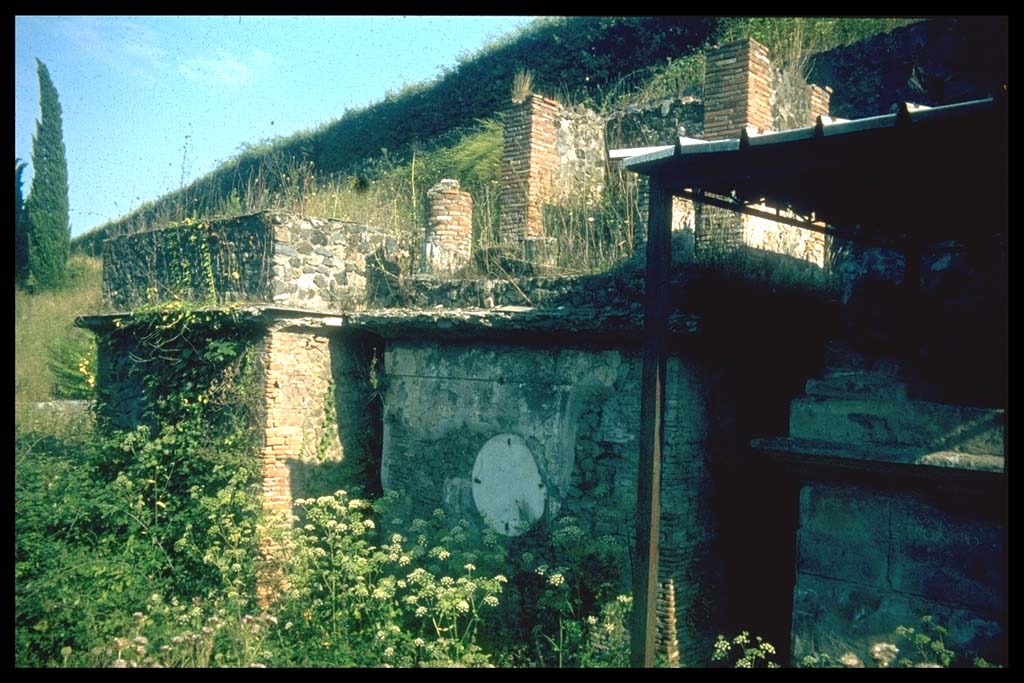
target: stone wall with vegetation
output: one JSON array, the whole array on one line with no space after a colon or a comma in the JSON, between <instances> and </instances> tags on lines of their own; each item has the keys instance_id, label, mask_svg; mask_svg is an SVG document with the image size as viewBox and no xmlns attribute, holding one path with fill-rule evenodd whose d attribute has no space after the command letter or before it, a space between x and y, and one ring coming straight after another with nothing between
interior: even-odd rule
<instances>
[{"instance_id":1,"label":"stone wall with vegetation","mask_svg":"<svg viewBox=\"0 0 1024 683\"><path fill-rule=\"evenodd\" d=\"M704 127L704 104L697 98L690 95L681 95L673 98L667 98L651 106L643 107L632 105L609 115L606 127L606 137L609 149L669 145L674 144L680 136L701 138Z\"/></svg>"},{"instance_id":2,"label":"stone wall with vegetation","mask_svg":"<svg viewBox=\"0 0 1024 683\"><path fill-rule=\"evenodd\" d=\"M508 434L521 438L531 453L548 497L543 515L522 538L522 549L547 536L562 518L571 517L594 543L610 536L622 551L615 571L628 593L637 475L637 444L641 367L636 351L424 342L390 342L387 352L382 479L385 488L408 496L423 514L440 507L478 526L486 525L473 500L474 462L484 444L497 435ZM669 360L662 487L662 579L674 578L681 650L686 661L703 661L720 620L717 530L710 462L718 456L713 447L709 374L690 359L673 357Z\"/></svg>"},{"instance_id":3,"label":"stone wall with vegetation","mask_svg":"<svg viewBox=\"0 0 1024 683\"><path fill-rule=\"evenodd\" d=\"M220 304L236 302L268 303L320 311L365 308L369 289L386 269L393 269L398 253L397 241L381 229L363 225L278 212L265 212L257 214L177 226L108 239L104 246L103 305L113 310L130 310L141 306L181 301L203 304Z\"/></svg>"},{"instance_id":4,"label":"stone wall with vegetation","mask_svg":"<svg viewBox=\"0 0 1024 683\"><path fill-rule=\"evenodd\" d=\"M106 240L103 252L103 305L116 310L131 310L141 306L179 300L200 302L267 301L271 295L271 266L274 249L273 237L268 225L260 216L244 216L216 222L188 223L174 227L138 233Z\"/></svg>"},{"instance_id":5,"label":"stone wall with vegetation","mask_svg":"<svg viewBox=\"0 0 1024 683\"><path fill-rule=\"evenodd\" d=\"M830 100L833 116L853 119L891 113L891 106L899 102L910 102L930 106L949 104L993 96L1002 91L1008 82L1009 49L1008 24L1005 16L975 16L971 17L945 17L916 23L873 36L846 46L815 54L809 63L808 81L835 89Z\"/></svg>"}]
</instances>

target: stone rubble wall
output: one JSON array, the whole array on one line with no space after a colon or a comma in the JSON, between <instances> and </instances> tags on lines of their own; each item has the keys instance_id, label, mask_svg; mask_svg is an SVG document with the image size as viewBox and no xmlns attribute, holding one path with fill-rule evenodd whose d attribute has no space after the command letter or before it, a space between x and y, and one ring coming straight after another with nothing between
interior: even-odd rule
<instances>
[{"instance_id":1,"label":"stone rubble wall","mask_svg":"<svg viewBox=\"0 0 1024 683\"><path fill-rule=\"evenodd\" d=\"M365 308L376 275L387 269L390 261L397 256L398 242L387 230L354 223L288 214L269 214L268 221L274 236L272 301L278 305L324 311L357 310Z\"/></svg>"},{"instance_id":2,"label":"stone rubble wall","mask_svg":"<svg viewBox=\"0 0 1024 683\"><path fill-rule=\"evenodd\" d=\"M742 243L749 247L786 255L808 262L824 269L826 262L826 239L824 234L787 225L764 218L744 215L742 219ZM770 211L765 205L752 207L764 211Z\"/></svg>"},{"instance_id":3,"label":"stone rubble wall","mask_svg":"<svg viewBox=\"0 0 1024 683\"><path fill-rule=\"evenodd\" d=\"M681 96L667 99L648 107L630 106L621 111L613 113L607 121L605 134L609 149L670 145L682 136L696 138L702 137L704 126L704 105L702 101L692 96Z\"/></svg>"},{"instance_id":4,"label":"stone rubble wall","mask_svg":"<svg viewBox=\"0 0 1024 683\"><path fill-rule=\"evenodd\" d=\"M769 102L771 107L773 120L773 130L780 131L816 125L818 116L829 116L832 90L829 86L823 87L806 82L802 73L785 72L773 67L772 72L772 91Z\"/></svg>"},{"instance_id":5,"label":"stone rubble wall","mask_svg":"<svg viewBox=\"0 0 1024 683\"><path fill-rule=\"evenodd\" d=\"M404 280L402 289L376 300L376 305L381 308L433 309L440 308L492 308L502 306L585 306L631 308L641 309L644 281L642 269L624 269L614 273L586 276L541 276L510 279L460 279L436 280L429 278L412 278Z\"/></svg>"},{"instance_id":6,"label":"stone rubble wall","mask_svg":"<svg viewBox=\"0 0 1024 683\"><path fill-rule=\"evenodd\" d=\"M364 309L376 275L398 256L398 242L383 229L358 224L277 212L261 213L110 238L104 243L103 302L106 309L124 310L174 301L187 301L200 304L221 304L237 302L267 303L313 310Z\"/></svg>"},{"instance_id":7,"label":"stone rubble wall","mask_svg":"<svg viewBox=\"0 0 1024 683\"><path fill-rule=\"evenodd\" d=\"M555 152L557 163L552 180L551 201L570 205L591 204L597 201L604 190L607 159L605 140L605 121L601 115L581 105L573 107L560 106L555 131Z\"/></svg>"}]
</instances>

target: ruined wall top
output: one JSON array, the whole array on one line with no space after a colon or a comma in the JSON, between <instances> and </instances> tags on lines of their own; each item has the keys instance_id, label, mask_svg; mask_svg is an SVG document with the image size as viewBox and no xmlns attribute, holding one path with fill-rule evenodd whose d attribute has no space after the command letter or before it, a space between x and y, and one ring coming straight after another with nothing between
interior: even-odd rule
<instances>
[{"instance_id":1,"label":"ruined wall top","mask_svg":"<svg viewBox=\"0 0 1024 683\"><path fill-rule=\"evenodd\" d=\"M315 310L356 310L365 308L374 289L396 269L395 260L399 258L397 241L382 229L364 225L281 212L264 212L256 214L186 224L111 238L105 241L103 257L103 307L124 312L144 306L179 301L215 305L237 302L264 303Z\"/></svg>"}]
</instances>

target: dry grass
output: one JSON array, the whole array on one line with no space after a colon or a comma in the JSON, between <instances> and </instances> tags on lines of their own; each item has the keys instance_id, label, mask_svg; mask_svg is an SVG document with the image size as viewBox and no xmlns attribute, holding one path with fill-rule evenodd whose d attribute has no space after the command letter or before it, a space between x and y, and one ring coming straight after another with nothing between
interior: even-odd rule
<instances>
[{"instance_id":1,"label":"dry grass","mask_svg":"<svg viewBox=\"0 0 1024 683\"><path fill-rule=\"evenodd\" d=\"M91 337L91 332L73 327L75 317L99 310L101 294L101 259L76 255L70 258L68 264L69 283L65 291L30 294L17 288L15 292L15 388L16 420L23 404L50 400L54 379L47 365L49 359L48 350L58 339L74 335L86 338Z\"/></svg>"},{"instance_id":2,"label":"dry grass","mask_svg":"<svg viewBox=\"0 0 1024 683\"><path fill-rule=\"evenodd\" d=\"M533 94L533 72L530 70L525 70L521 68L515 72L511 89L511 101L516 104L522 103Z\"/></svg>"}]
</instances>

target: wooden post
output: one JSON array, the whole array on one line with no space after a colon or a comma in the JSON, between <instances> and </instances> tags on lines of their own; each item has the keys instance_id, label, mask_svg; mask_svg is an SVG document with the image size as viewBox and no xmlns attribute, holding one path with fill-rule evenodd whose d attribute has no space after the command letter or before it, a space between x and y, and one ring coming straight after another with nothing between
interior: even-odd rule
<instances>
[{"instance_id":1,"label":"wooden post","mask_svg":"<svg viewBox=\"0 0 1024 683\"><path fill-rule=\"evenodd\" d=\"M666 367L666 344L671 260L671 229L672 195L662 178L651 176L650 183L646 267L642 386L640 421L636 543L633 584L633 619L631 637L631 664L635 667L652 667L654 660L656 617L655 609L658 587L661 453L663 443Z\"/></svg>"}]
</instances>

